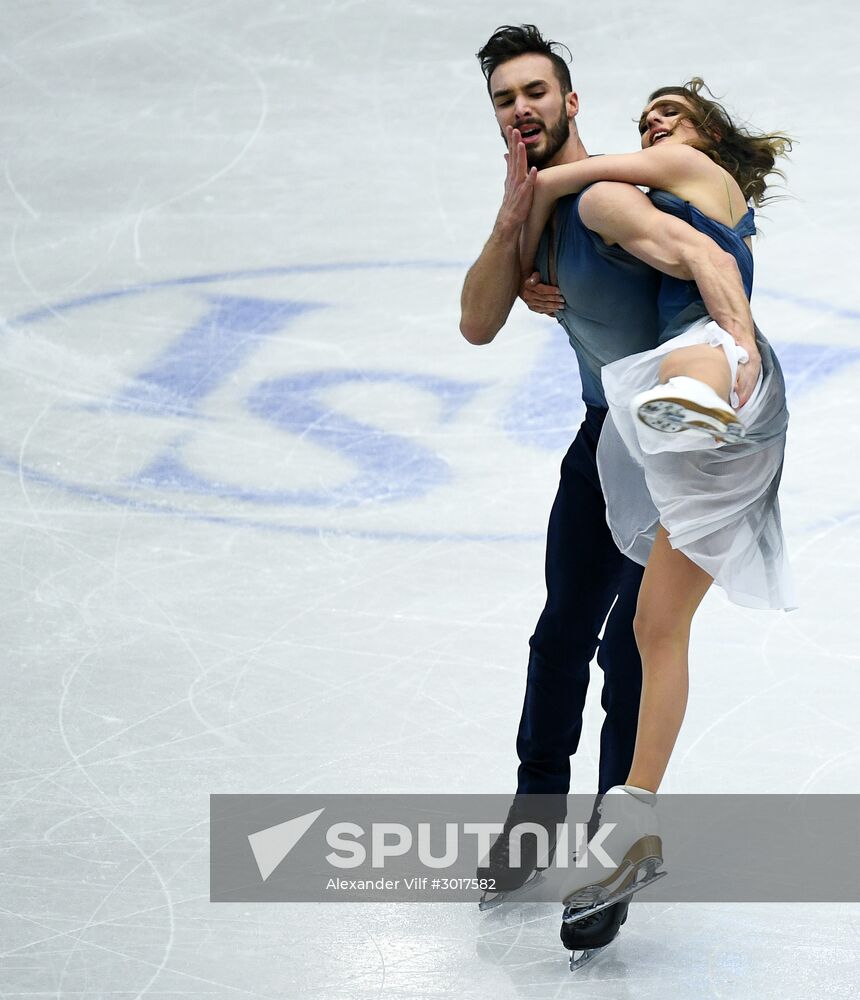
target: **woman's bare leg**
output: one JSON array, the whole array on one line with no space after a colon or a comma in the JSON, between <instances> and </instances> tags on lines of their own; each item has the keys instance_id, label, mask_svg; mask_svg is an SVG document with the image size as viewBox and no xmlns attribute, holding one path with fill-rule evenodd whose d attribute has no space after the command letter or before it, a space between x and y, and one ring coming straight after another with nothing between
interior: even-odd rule
<instances>
[{"instance_id":1,"label":"woman's bare leg","mask_svg":"<svg viewBox=\"0 0 860 1000\"><path fill-rule=\"evenodd\" d=\"M706 383L712 388L725 400L729 401L731 388L729 364L722 347L715 347L705 344L678 348L666 354L660 366L659 379L660 383L666 383L669 378L680 375L688 376Z\"/></svg>"},{"instance_id":2,"label":"woman's bare leg","mask_svg":"<svg viewBox=\"0 0 860 1000\"><path fill-rule=\"evenodd\" d=\"M643 679L636 744L627 784L656 792L663 777L685 714L688 689L688 645L692 618L713 579L684 555L670 546L665 529L660 525L645 571L639 594L634 629L642 661Z\"/></svg>"}]
</instances>

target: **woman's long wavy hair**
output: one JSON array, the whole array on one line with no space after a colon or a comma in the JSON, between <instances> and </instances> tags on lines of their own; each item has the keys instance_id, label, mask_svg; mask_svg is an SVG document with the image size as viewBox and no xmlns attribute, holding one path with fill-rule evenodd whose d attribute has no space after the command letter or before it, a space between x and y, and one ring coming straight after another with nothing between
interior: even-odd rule
<instances>
[{"instance_id":1,"label":"woman's long wavy hair","mask_svg":"<svg viewBox=\"0 0 860 1000\"><path fill-rule=\"evenodd\" d=\"M701 145L694 144L733 176L747 199L759 206L773 196L764 196L768 185L766 179L771 173L784 179L784 172L775 166L776 159L787 155L792 148L792 138L782 133L759 134L751 132L744 127L736 125L724 107L716 101L703 96L702 90L714 97L701 78L695 77L683 85L658 88L649 96L648 104L660 97L683 95L690 104L693 111L680 104L676 105L679 114L691 122L699 134Z\"/></svg>"}]
</instances>

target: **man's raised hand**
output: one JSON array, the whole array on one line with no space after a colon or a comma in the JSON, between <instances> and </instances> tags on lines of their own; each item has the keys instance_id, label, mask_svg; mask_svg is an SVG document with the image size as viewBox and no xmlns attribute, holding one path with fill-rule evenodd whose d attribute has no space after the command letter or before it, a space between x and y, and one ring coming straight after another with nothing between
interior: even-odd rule
<instances>
[{"instance_id":1,"label":"man's raised hand","mask_svg":"<svg viewBox=\"0 0 860 1000\"><path fill-rule=\"evenodd\" d=\"M538 168L528 168L525 144L522 141L519 130L507 126L506 131L508 151L505 155L507 166L503 201L497 218L497 226L511 236L515 233L518 240L520 230L528 217L534 194L534 183Z\"/></svg>"},{"instance_id":2,"label":"man's raised hand","mask_svg":"<svg viewBox=\"0 0 860 1000\"><path fill-rule=\"evenodd\" d=\"M527 220L533 203L537 167L528 168L526 148L518 129L509 126L505 129L508 147L505 157L507 165L504 196L497 222L507 233L519 235L520 230ZM539 272L535 272L521 283L518 293L531 311L552 316L565 305L557 287L541 284Z\"/></svg>"}]
</instances>

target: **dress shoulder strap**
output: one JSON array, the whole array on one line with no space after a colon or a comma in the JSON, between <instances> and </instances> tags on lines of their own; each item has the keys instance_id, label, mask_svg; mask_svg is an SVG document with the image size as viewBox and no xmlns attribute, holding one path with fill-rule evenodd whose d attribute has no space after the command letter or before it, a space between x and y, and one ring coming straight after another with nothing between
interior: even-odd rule
<instances>
[{"instance_id":1,"label":"dress shoulder strap","mask_svg":"<svg viewBox=\"0 0 860 1000\"><path fill-rule=\"evenodd\" d=\"M755 212L753 208L749 208L745 214L738 223L734 226L734 232L742 238L756 235Z\"/></svg>"}]
</instances>

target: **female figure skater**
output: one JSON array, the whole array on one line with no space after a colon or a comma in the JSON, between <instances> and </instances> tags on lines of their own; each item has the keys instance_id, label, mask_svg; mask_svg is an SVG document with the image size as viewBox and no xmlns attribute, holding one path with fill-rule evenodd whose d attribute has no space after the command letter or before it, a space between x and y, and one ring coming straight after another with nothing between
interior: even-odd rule
<instances>
[{"instance_id":1,"label":"female figure skater","mask_svg":"<svg viewBox=\"0 0 860 1000\"><path fill-rule=\"evenodd\" d=\"M588 917L590 902L612 901L652 881L663 857L653 806L685 713L688 688L688 646L692 618L712 582L722 585L732 601L746 606L787 609L794 606L777 499L788 417L782 373L769 343L755 330L762 368L756 387L741 407L735 390L739 365L748 361L748 354L707 316L694 283L663 275L658 302L662 333L658 348L604 366L601 375L610 411L599 442L598 463L610 527L620 550L646 567L633 626L642 660L643 682L635 752L626 784L609 790L601 805L601 822L617 824L602 844L618 869L577 868L565 878L566 919ZM642 151L625 155L599 156L542 170L536 175L533 207L521 239L522 276L532 274L534 256L556 200L603 179L648 187L653 204L707 234L735 257L749 298L753 271L750 238L755 232L753 204L761 204L776 159L792 147L784 135L755 135L735 125L721 105L703 96L704 82L696 77L684 86L660 88L651 95L639 121Z\"/></svg>"}]
</instances>

